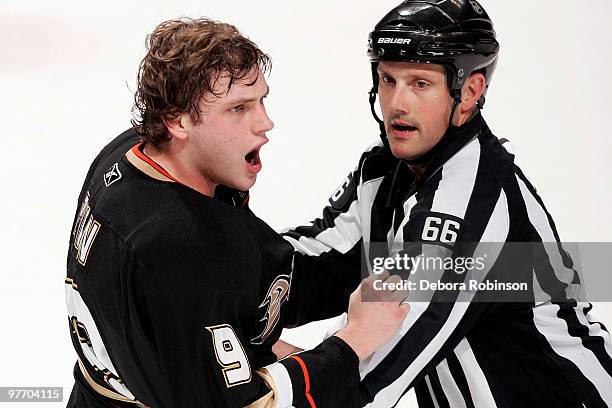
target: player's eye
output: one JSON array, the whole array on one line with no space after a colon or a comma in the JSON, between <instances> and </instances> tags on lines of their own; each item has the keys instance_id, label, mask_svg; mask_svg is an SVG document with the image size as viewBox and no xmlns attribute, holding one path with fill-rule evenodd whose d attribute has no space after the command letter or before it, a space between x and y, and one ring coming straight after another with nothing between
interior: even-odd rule
<instances>
[{"instance_id":1,"label":"player's eye","mask_svg":"<svg viewBox=\"0 0 612 408\"><path fill-rule=\"evenodd\" d=\"M414 84L417 89L424 89L430 86L430 85L427 81L421 80L417 80Z\"/></svg>"},{"instance_id":2,"label":"player's eye","mask_svg":"<svg viewBox=\"0 0 612 408\"><path fill-rule=\"evenodd\" d=\"M386 84L391 84L395 83L394 79L391 77L387 75L383 74L382 73L379 77L382 82Z\"/></svg>"},{"instance_id":3,"label":"player's eye","mask_svg":"<svg viewBox=\"0 0 612 408\"><path fill-rule=\"evenodd\" d=\"M245 106L243 105L238 105L233 107L229 110L232 112L240 112L244 110L245 108Z\"/></svg>"}]
</instances>

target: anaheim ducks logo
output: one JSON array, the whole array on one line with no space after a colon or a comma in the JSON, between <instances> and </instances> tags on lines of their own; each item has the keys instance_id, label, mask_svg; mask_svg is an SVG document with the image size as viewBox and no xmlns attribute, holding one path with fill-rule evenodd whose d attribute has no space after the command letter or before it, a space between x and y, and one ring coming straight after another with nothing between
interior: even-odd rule
<instances>
[{"instance_id":1,"label":"anaheim ducks logo","mask_svg":"<svg viewBox=\"0 0 612 408\"><path fill-rule=\"evenodd\" d=\"M271 284L264 300L259 307L260 310L265 308L265 312L262 319L260 319L261 322L265 322L265 326L260 335L252 339L251 338L251 343L257 345L263 343L273 331L280 319L280 313L283 302L288 299L291 283L291 275L279 275Z\"/></svg>"}]
</instances>

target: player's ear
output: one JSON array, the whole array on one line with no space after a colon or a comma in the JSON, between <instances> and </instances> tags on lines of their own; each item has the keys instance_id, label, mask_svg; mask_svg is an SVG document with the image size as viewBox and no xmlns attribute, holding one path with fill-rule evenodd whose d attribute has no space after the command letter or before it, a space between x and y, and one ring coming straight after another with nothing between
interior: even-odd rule
<instances>
[{"instance_id":1,"label":"player's ear","mask_svg":"<svg viewBox=\"0 0 612 408\"><path fill-rule=\"evenodd\" d=\"M478 101L484 92L486 85L485 77L481 72L477 72L470 75L461 90L461 102L458 107L459 115L461 118L468 117L474 108L475 108ZM464 123L465 119L461 121Z\"/></svg>"},{"instance_id":2,"label":"player's ear","mask_svg":"<svg viewBox=\"0 0 612 408\"><path fill-rule=\"evenodd\" d=\"M179 115L166 116L163 118L163 122L168 132L172 138L181 139L186 139L192 126L192 122L188 113L184 113Z\"/></svg>"}]
</instances>

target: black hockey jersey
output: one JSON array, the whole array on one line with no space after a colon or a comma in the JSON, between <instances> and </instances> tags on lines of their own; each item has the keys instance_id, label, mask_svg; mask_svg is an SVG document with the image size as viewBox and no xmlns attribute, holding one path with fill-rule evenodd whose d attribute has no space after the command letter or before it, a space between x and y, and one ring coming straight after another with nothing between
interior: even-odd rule
<instances>
[{"instance_id":1,"label":"black hockey jersey","mask_svg":"<svg viewBox=\"0 0 612 408\"><path fill-rule=\"evenodd\" d=\"M333 336L314 350L276 362L270 347L278 340L282 328L336 315L345 310L347 296L359 281L351 278L340 278L346 294L321 302L334 276L303 273L299 276L292 274L293 248L244 206L247 196L224 191L231 202L205 196L178 182L142 152L137 135L132 130L125 132L103 149L91 166L81 193L70 240L65 288L72 341L79 357L75 370L76 386L68 406L237 407L313 406L346 406L354 400L359 379L357 355L341 340ZM314 286L322 289L313 293Z\"/></svg>"}]
</instances>

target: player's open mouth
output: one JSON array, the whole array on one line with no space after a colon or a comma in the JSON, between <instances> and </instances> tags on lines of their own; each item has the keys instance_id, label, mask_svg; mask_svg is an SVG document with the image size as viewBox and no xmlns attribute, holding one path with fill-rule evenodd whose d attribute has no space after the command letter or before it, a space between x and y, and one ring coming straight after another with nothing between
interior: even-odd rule
<instances>
[{"instance_id":1,"label":"player's open mouth","mask_svg":"<svg viewBox=\"0 0 612 408\"><path fill-rule=\"evenodd\" d=\"M390 135L389 136L402 139L409 138L413 137L418 129L416 126L414 126L407 122L400 119L394 119L391 124L389 131Z\"/></svg>"},{"instance_id":2,"label":"player's open mouth","mask_svg":"<svg viewBox=\"0 0 612 408\"><path fill-rule=\"evenodd\" d=\"M250 171L255 173L261 170L262 165L261 164L260 156L259 155L260 147L257 147L257 148L251 151L246 155L245 156L245 160Z\"/></svg>"},{"instance_id":3,"label":"player's open mouth","mask_svg":"<svg viewBox=\"0 0 612 408\"><path fill-rule=\"evenodd\" d=\"M392 128L400 132L410 132L418 130L416 129L418 128L410 125L397 123L393 123L395 124L392 124Z\"/></svg>"}]
</instances>

